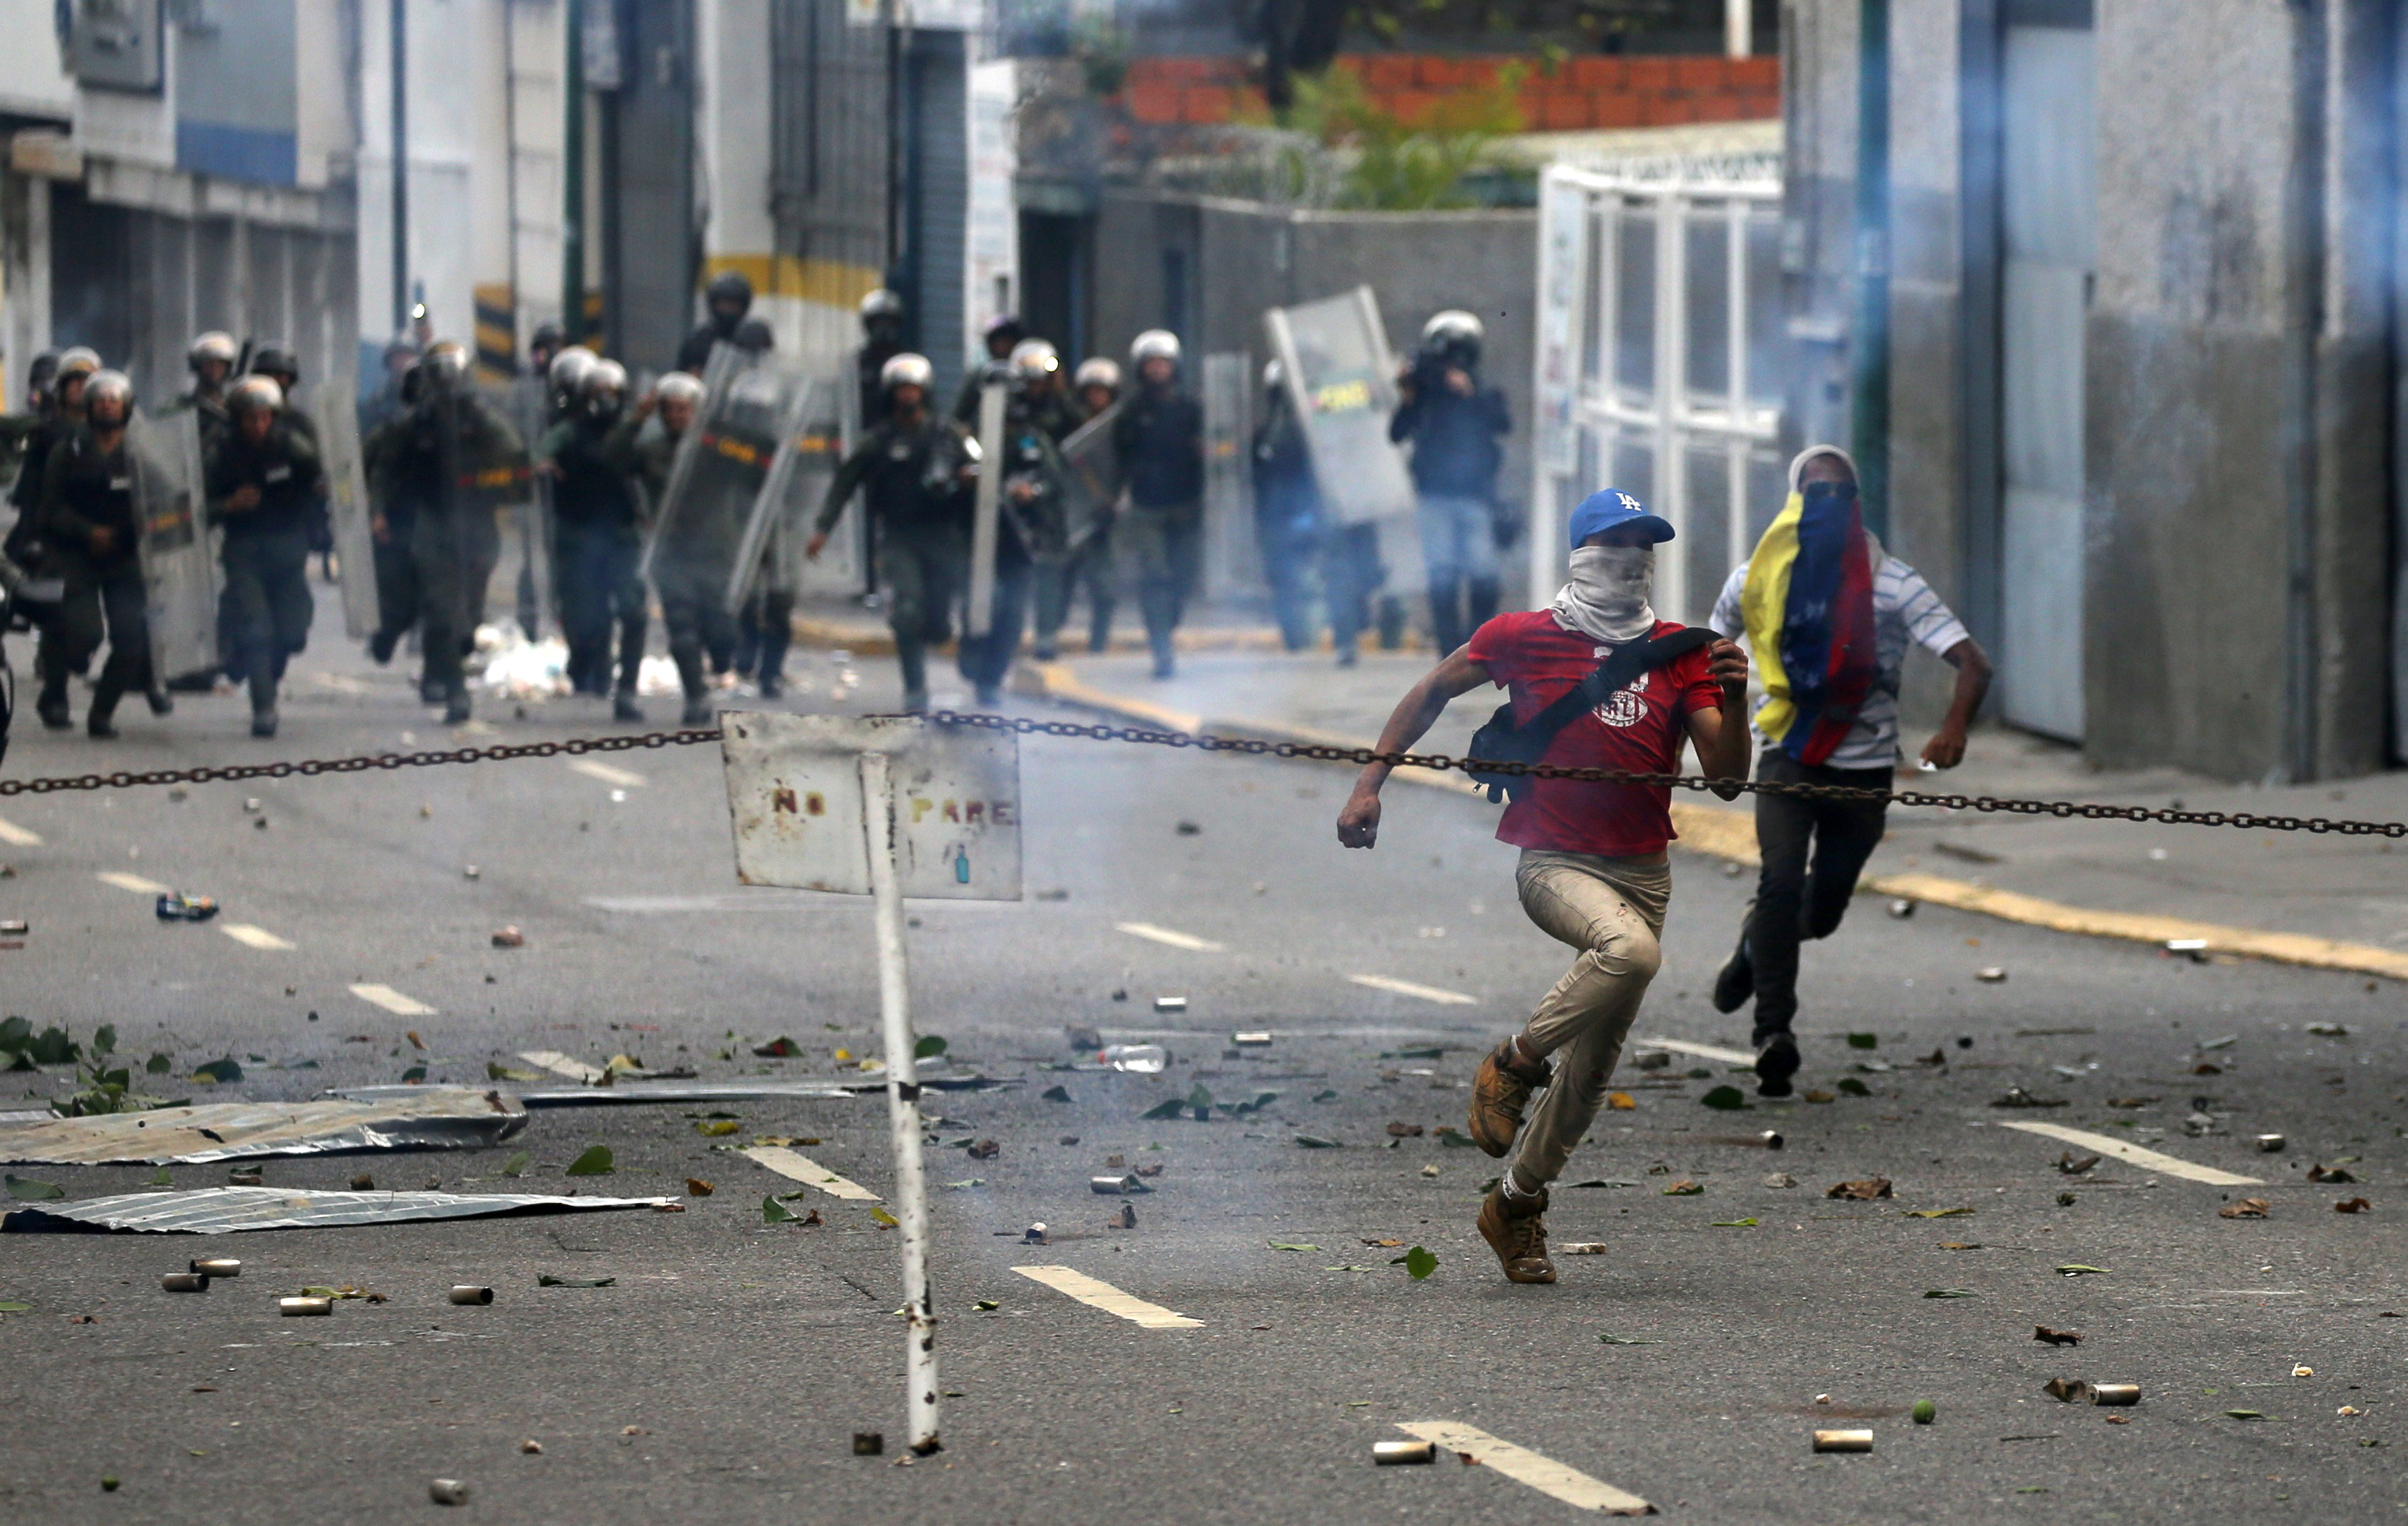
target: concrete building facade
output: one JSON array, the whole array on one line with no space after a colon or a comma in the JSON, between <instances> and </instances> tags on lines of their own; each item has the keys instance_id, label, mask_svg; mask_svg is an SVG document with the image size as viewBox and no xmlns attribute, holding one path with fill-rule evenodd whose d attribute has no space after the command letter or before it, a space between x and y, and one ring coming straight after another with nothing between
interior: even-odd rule
<instances>
[{"instance_id":1,"label":"concrete building facade","mask_svg":"<svg viewBox=\"0 0 2408 1526\"><path fill-rule=\"evenodd\" d=\"M2382 0L1916 0L1886 10L1889 193L1886 218L1860 216L1857 194L1867 56L1863 0L1790 0L1784 27L1787 165L1783 253L1799 355L1784 416L1791 441L1854 436L1865 272L1886 275L1887 539L1961 610L2000 662L2001 713L2013 723L2076 743L2101 766L2172 763L2226 778L2297 780L2358 775L2398 761L2408 679L2399 566L2408 268L2400 234L2403 150L2397 103L2408 69L2398 7Z\"/></svg>"}]
</instances>

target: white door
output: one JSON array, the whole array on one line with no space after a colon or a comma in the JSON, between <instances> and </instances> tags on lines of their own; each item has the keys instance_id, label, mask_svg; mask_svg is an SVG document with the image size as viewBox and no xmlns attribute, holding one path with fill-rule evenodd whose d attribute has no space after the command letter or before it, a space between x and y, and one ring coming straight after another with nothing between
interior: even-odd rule
<instances>
[{"instance_id":1,"label":"white door","mask_svg":"<svg viewBox=\"0 0 2408 1526\"><path fill-rule=\"evenodd\" d=\"M2090 30L2011 25L2004 52L2002 353L2002 636L2000 667L2003 715L2013 723L2069 740L2080 740L2084 730L2083 675L2085 325L2096 246L2095 50Z\"/></svg>"}]
</instances>

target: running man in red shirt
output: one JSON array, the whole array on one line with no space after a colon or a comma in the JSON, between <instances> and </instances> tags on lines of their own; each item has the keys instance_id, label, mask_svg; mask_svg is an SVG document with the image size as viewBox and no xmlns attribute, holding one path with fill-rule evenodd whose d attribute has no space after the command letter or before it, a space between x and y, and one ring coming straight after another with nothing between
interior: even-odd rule
<instances>
[{"instance_id":1,"label":"running man in red shirt","mask_svg":"<svg viewBox=\"0 0 2408 1526\"><path fill-rule=\"evenodd\" d=\"M1554 1283L1542 1220L1549 1191L1593 1118L1660 958L1659 940L1670 892L1669 790L1549 778L1526 781L1504 813L1497 837L1521 849L1516 885L1525 911L1542 931L1583 952L1522 1028L1483 1061L1474 1080L1469 1126L1472 1138L1494 1158L1520 1152L1482 1206L1477 1223L1513 1283ZM1631 495L1609 489L1585 499L1570 519L1570 580L1548 608L1494 617L1405 694L1378 741L1381 752L1410 750L1454 699L1488 681L1509 688L1516 723L1526 725L1620 647L1682 629L1656 619L1650 603L1655 547L1675 532ZM1720 638L1654 668L1557 732L1541 761L1554 765L1675 773L1684 739L1694 744L1705 778L1741 782L1748 775L1750 741L1744 717L1748 660L1738 646ZM1387 765L1367 764L1338 820L1339 840L1351 849L1375 846ZM1523 1114L1532 1091L1545 1089L1526 1128Z\"/></svg>"}]
</instances>

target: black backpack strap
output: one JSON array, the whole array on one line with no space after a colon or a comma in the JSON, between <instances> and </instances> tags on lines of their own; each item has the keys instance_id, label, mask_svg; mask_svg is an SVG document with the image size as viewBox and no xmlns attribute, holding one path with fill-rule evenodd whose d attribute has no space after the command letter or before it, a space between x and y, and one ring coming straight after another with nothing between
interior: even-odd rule
<instances>
[{"instance_id":1,"label":"black backpack strap","mask_svg":"<svg viewBox=\"0 0 2408 1526\"><path fill-rule=\"evenodd\" d=\"M1541 749L1582 712L1596 708L1612 695L1648 673L1717 639L1710 628L1686 627L1656 639L1625 643L1583 680L1550 704L1519 730L1539 741Z\"/></svg>"}]
</instances>

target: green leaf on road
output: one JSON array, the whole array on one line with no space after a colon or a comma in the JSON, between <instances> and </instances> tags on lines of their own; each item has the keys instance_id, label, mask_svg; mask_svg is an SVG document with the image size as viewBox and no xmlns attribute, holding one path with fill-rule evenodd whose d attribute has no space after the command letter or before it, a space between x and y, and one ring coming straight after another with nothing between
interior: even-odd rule
<instances>
[{"instance_id":1,"label":"green leaf on road","mask_svg":"<svg viewBox=\"0 0 2408 1526\"><path fill-rule=\"evenodd\" d=\"M116 1050L117 1032L113 1024L104 1024L95 1030L92 1045L92 1052L95 1057L108 1056Z\"/></svg>"},{"instance_id":2,"label":"green leaf on road","mask_svg":"<svg viewBox=\"0 0 2408 1526\"><path fill-rule=\"evenodd\" d=\"M596 1289L615 1286L615 1277L583 1278L565 1278L550 1274L538 1274L538 1287L560 1287L577 1289Z\"/></svg>"},{"instance_id":3,"label":"green leaf on road","mask_svg":"<svg viewBox=\"0 0 2408 1526\"><path fill-rule=\"evenodd\" d=\"M718 1137L731 1135L739 1132L741 1125L738 1120L724 1119L695 1120L695 1127L697 1133L708 1137Z\"/></svg>"},{"instance_id":4,"label":"green leaf on road","mask_svg":"<svg viewBox=\"0 0 2408 1526\"><path fill-rule=\"evenodd\" d=\"M30 1304L19 1302L0 1302L0 1314L30 1312L34 1306Z\"/></svg>"},{"instance_id":5,"label":"green leaf on road","mask_svg":"<svg viewBox=\"0 0 2408 1526\"><path fill-rule=\"evenodd\" d=\"M1186 1110L1186 1104L1178 1098L1164 1100L1141 1115L1143 1119L1153 1120L1175 1119Z\"/></svg>"},{"instance_id":6,"label":"green leaf on road","mask_svg":"<svg viewBox=\"0 0 2408 1526\"><path fill-rule=\"evenodd\" d=\"M1396 1258L1390 1264L1403 1264L1414 1280L1425 1280L1434 1272L1439 1262L1439 1258L1422 1247L1416 1245L1399 1258Z\"/></svg>"},{"instance_id":7,"label":"green leaf on road","mask_svg":"<svg viewBox=\"0 0 2408 1526\"><path fill-rule=\"evenodd\" d=\"M1922 1297L1928 1299L1970 1299L1981 1297L1975 1291L1959 1289L1935 1289L1926 1291Z\"/></svg>"},{"instance_id":8,"label":"green leaf on road","mask_svg":"<svg viewBox=\"0 0 2408 1526\"><path fill-rule=\"evenodd\" d=\"M1315 1103L1322 1103L1337 1099L1340 1093L1334 1089L1325 1089L1313 1096L1311 1100Z\"/></svg>"},{"instance_id":9,"label":"green leaf on road","mask_svg":"<svg viewBox=\"0 0 2408 1526\"><path fill-rule=\"evenodd\" d=\"M243 1075L241 1065L229 1056L202 1064L194 1072L194 1079L213 1084L223 1084L240 1080Z\"/></svg>"},{"instance_id":10,"label":"green leaf on road","mask_svg":"<svg viewBox=\"0 0 2408 1526\"><path fill-rule=\"evenodd\" d=\"M993 1311L999 1308L999 1301L992 1299L982 1299L975 1302L973 1306L976 1311Z\"/></svg>"},{"instance_id":11,"label":"green leaf on road","mask_svg":"<svg viewBox=\"0 0 2408 1526\"><path fill-rule=\"evenodd\" d=\"M1920 1400L1914 1404L1911 1412L1911 1419L1915 1425L1930 1425L1936 1419L1936 1405L1930 1400Z\"/></svg>"},{"instance_id":12,"label":"green leaf on road","mask_svg":"<svg viewBox=\"0 0 2408 1526\"><path fill-rule=\"evenodd\" d=\"M2107 1269L2082 1263L2064 1263L2054 1268L2058 1274L2070 1276L2104 1274Z\"/></svg>"},{"instance_id":13,"label":"green leaf on road","mask_svg":"<svg viewBox=\"0 0 2408 1526\"><path fill-rule=\"evenodd\" d=\"M500 1175L513 1178L522 1176L531 1163L531 1155L525 1151L516 1151L507 1158L500 1169Z\"/></svg>"},{"instance_id":14,"label":"green leaf on road","mask_svg":"<svg viewBox=\"0 0 2408 1526\"><path fill-rule=\"evenodd\" d=\"M1317 1245L1304 1243L1267 1242L1268 1248L1277 1250L1298 1252L1317 1251L1321 1248Z\"/></svg>"},{"instance_id":15,"label":"green leaf on road","mask_svg":"<svg viewBox=\"0 0 2408 1526\"><path fill-rule=\"evenodd\" d=\"M412 1065L406 1069L400 1078L404 1084L420 1084L425 1081L428 1072L428 1067L423 1063Z\"/></svg>"},{"instance_id":16,"label":"green leaf on road","mask_svg":"<svg viewBox=\"0 0 2408 1526\"><path fill-rule=\"evenodd\" d=\"M538 1073L514 1068L494 1062L488 1062L487 1068L488 1078L492 1080L531 1083L543 1081L546 1077Z\"/></svg>"},{"instance_id":17,"label":"green leaf on road","mask_svg":"<svg viewBox=\"0 0 2408 1526\"><path fill-rule=\"evenodd\" d=\"M1340 1142L1315 1135L1300 1133L1294 1135L1294 1142L1300 1147L1308 1148L1340 1148Z\"/></svg>"},{"instance_id":18,"label":"green leaf on road","mask_svg":"<svg viewBox=\"0 0 2408 1526\"><path fill-rule=\"evenodd\" d=\"M8 1196L16 1201L33 1202L63 1199L65 1195L64 1189L56 1184L27 1178L22 1178L11 1174L5 1177L5 1185Z\"/></svg>"},{"instance_id":19,"label":"green leaf on road","mask_svg":"<svg viewBox=\"0 0 2408 1526\"><path fill-rule=\"evenodd\" d=\"M614 1171L612 1151L606 1146L595 1145L586 1149L566 1168L566 1175L572 1177L585 1177L610 1174Z\"/></svg>"},{"instance_id":20,"label":"green leaf on road","mask_svg":"<svg viewBox=\"0 0 2408 1526\"><path fill-rule=\"evenodd\" d=\"M869 1211L872 1219L883 1227L892 1228L899 1228L899 1220L883 1207L873 1205Z\"/></svg>"},{"instance_id":21,"label":"green leaf on road","mask_svg":"<svg viewBox=\"0 0 2408 1526\"><path fill-rule=\"evenodd\" d=\"M1713 1088L1700 1098L1702 1105L1718 1110L1744 1110L1750 1107L1742 1092L1736 1087L1727 1084Z\"/></svg>"},{"instance_id":22,"label":"green leaf on road","mask_svg":"<svg viewBox=\"0 0 2408 1526\"><path fill-rule=\"evenodd\" d=\"M1836 1085L1836 1090L1842 1094L1860 1097L1870 1097L1871 1093L1869 1088L1861 1081L1852 1077L1840 1078Z\"/></svg>"},{"instance_id":23,"label":"green leaf on road","mask_svg":"<svg viewBox=\"0 0 2408 1526\"><path fill-rule=\"evenodd\" d=\"M168 1169L162 1165L148 1180L148 1185L164 1188L172 1186L172 1179Z\"/></svg>"},{"instance_id":24,"label":"green leaf on road","mask_svg":"<svg viewBox=\"0 0 2408 1526\"><path fill-rule=\"evenodd\" d=\"M1854 1048L1872 1050L1878 1048L1879 1041L1877 1034L1867 1032L1852 1032L1846 1035L1847 1044Z\"/></svg>"},{"instance_id":25,"label":"green leaf on road","mask_svg":"<svg viewBox=\"0 0 2408 1526\"><path fill-rule=\"evenodd\" d=\"M1048 1089L1040 1094L1041 1100L1058 1103L1069 1103L1074 1099L1065 1087L1058 1084Z\"/></svg>"},{"instance_id":26,"label":"green leaf on road","mask_svg":"<svg viewBox=\"0 0 2408 1526\"><path fill-rule=\"evenodd\" d=\"M171 1055L162 1052L154 1052L149 1059L145 1067L147 1073L152 1075L165 1075L173 1070L173 1060Z\"/></svg>"},{"instance_id":27,"label":"green leaf on road","mask_svg":"<svg viewBox=\"0 0 2408 1526\"><path fill-rule=\"evenodd\" d=\"M1903 1217L1930 1219L1971 1215L1976 1211L1969 1205L1943 1209L1915 1210L1906 1212Z\"/></svg>"},{"instance_id":28,"label":"green leaf on road","mask_svg":"<svg viewBox=\"0 0 2408 1526\"><path fill-rule=\"evenodd\" d=\"M1631 1338L1601 1333L1598 1337L1599 1343L1611 1346L1639 1346L1669 1344L1659 1339Z\"/></svg>"},{"instance_id":29,"label":"green leaf on road","mask_svg":"<svg viewBox=\"0 0 2408 1526\"><path fill-rule=\"evenodd\" d=\"M914 1047L914 1059L926 1059L943 1056L947 1051L950 1042L942 1036L930 1034L918 1037Z\"/></svg>"},{"instance_id":30,"label":"green leaf on road","mask_svg":"<svg viewBox=\"0 0 2408 1526\"><path fill-rule=\"evenodd\" d=\"M1197 1082L1192 1088L1185 1100L1185 1106L1201 1111L1210 1109L1213 1102L1212 1094L1201 1082Z\"/></svg>"},{"instance_id":31,"label":"green leaf on road","mask_svg":"<svg viewBox=\"0 0 2408 1526\"><path fill-rule=\"evenodd\" d=\"M800 1218L781 1205L773 1195L765 1195L762 1201L762 1213L765 1223L775 1224L796 1221Z\"/></svg>"},{"instance_id":32,"label":"green leaf on road","mask_svg":"<svg viewBox=\"0 0 2408 1526\"><path fill-rule=\"evenodd\" d=\"M2241 1420L2265 1420L2270 1418L2261 1412L2252 1409L2237 1408L2222 1411L2224 1417Z\"/></svg>"},{"instance_id":33,"label":"green leaf on road","mask_svg":"<svg viewBox=\"0 0 2408 1526\"><path fill-rule=\"evenodd\" d=\"M1758 1222L1754 1217L1726 1221L1713 1221L1710 1227L1757 1227Z\"/></svg>"}]
</instances>

